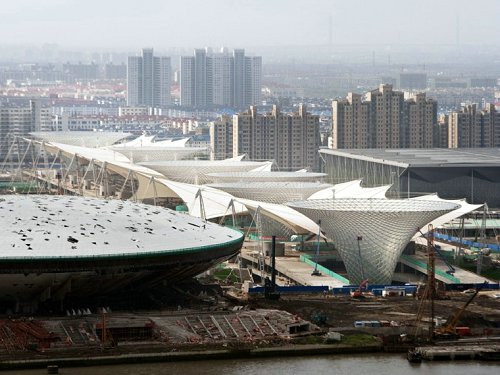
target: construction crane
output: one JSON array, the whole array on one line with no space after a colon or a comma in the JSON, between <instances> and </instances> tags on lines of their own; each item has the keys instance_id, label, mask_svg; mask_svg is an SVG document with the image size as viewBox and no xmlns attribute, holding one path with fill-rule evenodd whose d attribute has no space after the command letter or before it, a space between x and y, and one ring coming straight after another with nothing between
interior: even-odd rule
<instances>
[{"instance_id":1,"label":"construction crane","mask_svg":"<svg viewBox=\"0 0 500 375\"><path fill-rule=\"evenodd\" d=\"M468 306L475 298L483 287L489 283L486 280L484 283L477 287L474 293L470 297L467 301L462 308L461 308L450 318L446 324L441 327L436 328L434 332L434 338L456 338L459 336L456 331L456 327L462 315Z\"/></svg>"},{"instance_id":2,"label":"construction crane","mask_svg":"<svg viewBox=\"0 0 500 375\"><path fill-rule=\"evenodd\" d=\"M434 328L434 300L437 295L435 276L435 257L434 234L434 229L432 224L429 223L427 235L427 254L428 258L427 267L427 281L424 290L420 297L421 301L418 307L415 324L416 327L415 332L415 340L418 336L419 324L423 317L426 306L426 302L430 301L430 320L429 339L432 339ZM425 236L420 229L417 230L424 236ZM417 290L417 295L419 294Z\"/></svg>"}]
</instances>

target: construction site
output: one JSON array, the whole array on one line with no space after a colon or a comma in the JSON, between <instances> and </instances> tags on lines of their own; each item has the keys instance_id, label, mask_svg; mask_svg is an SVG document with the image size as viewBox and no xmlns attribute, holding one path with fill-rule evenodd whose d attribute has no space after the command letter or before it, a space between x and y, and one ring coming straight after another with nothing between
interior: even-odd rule
<instances>
[{"instance_id":1,"label":"construction site","mask_svg":"<svg viewBox=\"0 0 500 375\"><path fill-rule=\"evenodd\" d=\"M286 274L292 275L292 265L287 272L273 272L272 263L277 264L271 253L268 260L272 269L266 268L262 287L249 280L251 273L233 261L212 269L182 287L169 291L170 297L161 302L158 294L150 306L134 311L114 310L109 307L78 307L66 309L66 316L6 317L0 321L0 368L41 367L51 364L82 365L135 361L192 360L195 354L201 358L224 358L245 356L364 352L404 352L418 347L425 360L458 358L465 353L476 359L497 359L500 342L500 320L498 291L478 288L461 291L447 291L441 282L432 279L433 271L429 267L428 282L414 289L406 286L408 293L401 287L388 287L382 295L368 285L346 288L348 293L339 293L338 289L315 285L298 285L289 278L286 286ZM432 344L446 342L448 356ZM313 276L309 271L309 277L320 281L325 276L320 272ZM250 248L255 243L246 243L245 247ZM433 246L430 238L429 249Z\"/></svg>"},{"instance_id":2,"label":"construction site","mask_svg":"<svg viewBox=\"0 0 500 375\"><path fill-rule=\"evenodd\" d=\"M393 199L385 195L389 186L365 188L356 180L329 186L304 199L311 185L290 183L286 185L260 184L239 197L213 187L170 180L160 173L130 162L109 151L25 140L26 150L19 143L10 147L18 154L5 178L4 195L0 201L6 233L0 261L0 314L0 368L21 368L54 365L84 365L148 361L332 353L418 351L418 358L443 357L441 349L419 349L446 340L448 348L467 343L487 350L489 359L496 358L500 336L500 303L497 222L485 205L472 205L464 201L447 201L431 194L415 199ZM249 172L248 179L292 178L270 171ZM224 161L220 168L255 168L254 162ZM466 226L483 206L479 235ZM198 178L207 178L216 165L201 164ZM186 165L173 162L169 169L173 177ZM300 200L289 202L294 193ZM161 207L171 205L176 211Z\"/></svg>"}]
</instances>

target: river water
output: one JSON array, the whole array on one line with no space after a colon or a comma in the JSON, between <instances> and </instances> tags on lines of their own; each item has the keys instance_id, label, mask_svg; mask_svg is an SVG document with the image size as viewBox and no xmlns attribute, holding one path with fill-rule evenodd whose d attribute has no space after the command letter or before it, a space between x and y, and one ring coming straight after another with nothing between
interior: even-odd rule
<instances>
[{"instance_id":1,"label":"river water","mask_svg":"<svg viewBox=\"0 0 500 375\"><path fill-rule=\"evenodd\" d=\"M328 355L301 357L262 358L252 359L202 361L108 366L104 366L81 368L60 368L59 375L177 375L228 375L232 374L245 375L277 375L281 374L292 375L306 374L321 375L333 374L338 375L394 375L398 374L441 375L498 375L500 371L500 362L460 361L434 362L423 362L419 364L409 364L403 354L371 354L367 355L346 356L342 355ZM24 375L47 374L46 368L37 370L15 371L0 372L0 375Z\"/></svg>"}]
</instances>

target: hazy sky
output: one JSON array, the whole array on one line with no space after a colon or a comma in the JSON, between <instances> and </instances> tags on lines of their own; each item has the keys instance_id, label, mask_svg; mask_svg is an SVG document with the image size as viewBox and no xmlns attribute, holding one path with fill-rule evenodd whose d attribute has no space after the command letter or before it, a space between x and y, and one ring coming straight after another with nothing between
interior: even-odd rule
<instances>
[{"instance_id":1,"label":"hazy sky","mask_svg":"<svg viewBox=\"0 0 500 375\"><path fill-rule=\"evenodd\" d=\"M404 43L427 44L456 44L457 19L460 26L459 38L462 44L476 43L500 44L500 0L221 0L3 0L0 5L0 45L57 43L62 47L135 50L144 46L150 46L160 49L175 47L219 46L240 47L286 45L326 44L329 38L329 17L332 19L333 43L351 44L400 44Z\"/></svg>"}]
</instances>

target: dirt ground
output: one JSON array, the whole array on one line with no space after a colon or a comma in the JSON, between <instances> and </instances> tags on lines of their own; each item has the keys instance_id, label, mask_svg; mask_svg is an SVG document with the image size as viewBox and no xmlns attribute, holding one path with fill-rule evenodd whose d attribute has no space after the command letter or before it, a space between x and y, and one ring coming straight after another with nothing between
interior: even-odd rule
<instances>
[{"instance_id":1,"label":"dirt ground","mask_svg":"<svg viewBox=\"0 0 500 375\"><path fill-rule=\"evenodd\" d=\"M355 321L364 320L383 320L392 321L402 325L412 325L415 320L421 301L411 297L393 297L389 298L368 296L361 299L355 299L348 296L297 296L283 296L277 301L269 301L262 298L256 299L250 302L251 307L272 308L281 309L300 316L307 320L316 321L323 318L327 327L353 327ZM467 308L462 315L458 325L480 328L497 327L500 323L500 299L496 299L480 294ZM470 295L459 293L447 294L450 299L434 300L435 316L446 319L454 314L464 306ZM430 316L430 302L426 301L424 317Z\"/></svg>"}]
</instances>

